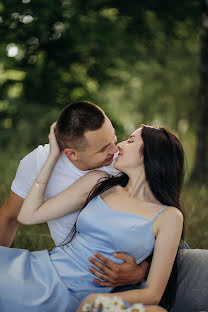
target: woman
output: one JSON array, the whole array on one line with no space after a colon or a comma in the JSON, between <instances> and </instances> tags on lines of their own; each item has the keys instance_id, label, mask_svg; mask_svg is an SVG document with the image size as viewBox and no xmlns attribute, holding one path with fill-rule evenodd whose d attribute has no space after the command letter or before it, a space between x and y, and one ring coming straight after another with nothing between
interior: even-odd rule
<instances>
[{"instance_id":1,"label":"woman","mask_svg":"<svg viewBox=\"0 0 208 312\"><path fill-rule=\"evenodd\" d=\"M134 257L138 264L154 251L152 263L147 280L147 284L144 289L134 290L117 294L130 303L140 302L150 305L157 305L161 299L169 278L177 251L183 227L183 216L179 209L180 192L183 178L183 150L181 144L173 134L162 128L143 126L135 131L128 140L118 144L119 155L114 166L124 173L119 177L107 179L105 173L98 171L90 172L60 194L44 202L44 194L46 186L60 153L55 137L53 124L49 137L50 145L50 152L47 160L34 183L23 205L18 218L20 222L27 224L40 223L57 218L79 209L85 205L89 193L101 178L105 177L104 181L98 184L90 196L90 200L80 214L77 221L77 233L71 243L64 246L55 248L52 252L43 251L30 253L25 250L11 249L0 247L0 311L72 311L76 311L81 301L86 298L83 303L93 301L97 293L108 293L113 289L109 287L102 288L92 282L92 278L88 267L90 263L88 259L95 252L99 252L116 262L121 261L111 255L114 251L123 251ZM162 311L159 307L148 307L149 311Z\"/></svg>"}]
</instances>

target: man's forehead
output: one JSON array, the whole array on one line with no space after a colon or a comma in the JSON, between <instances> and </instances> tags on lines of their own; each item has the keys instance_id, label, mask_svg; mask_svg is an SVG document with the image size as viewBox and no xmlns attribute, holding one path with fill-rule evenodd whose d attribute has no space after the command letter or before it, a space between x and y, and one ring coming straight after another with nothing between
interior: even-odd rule
<instances>
[{"instance_id":1,"label":"man's forehead","mask_svg":"<svg viewBox=\"0 0 208 312\"><path fill-rule=\"evenodd\" d=\"M93 131L86 131L85 134L85 138L87 141L87 148L93 149L93 151L98 151L108 145L112 142L112 139L115 134L115 131L111 123L105 123L104 126L97 130Z\"/></svg>"}]
</instances>

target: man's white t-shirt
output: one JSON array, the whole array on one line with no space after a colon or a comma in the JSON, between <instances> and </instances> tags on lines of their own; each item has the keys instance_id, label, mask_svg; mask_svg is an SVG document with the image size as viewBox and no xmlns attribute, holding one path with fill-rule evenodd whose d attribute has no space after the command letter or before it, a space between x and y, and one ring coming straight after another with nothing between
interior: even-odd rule
<instances>
[{"instance_id":1,"label":"man's white t-shirt","mask_svg":"<svg viewBox=\"0 0 208 312\"><path fill-rule=\"evenodd\" d=\"M21 197L25 199L34 181L47 158L49 153L49 143L43 146L41 145L27 155L21 160L11 187L12 191ZM45 196L45 200L46 200L56 195L64 190L72 184L79 178L91 170L83 171L74 166L70 160L62 153L53 171L46 189ZM59 245L68 242L74 233L74 226L80 211L76 211L63 217L50 221L48 221L48 224L51 235L56 245ZM99 168L99 170L103 170L109 174L114 175L119 172L113 167L113 163L109 166Z\"/></svg>"}]
</instances>

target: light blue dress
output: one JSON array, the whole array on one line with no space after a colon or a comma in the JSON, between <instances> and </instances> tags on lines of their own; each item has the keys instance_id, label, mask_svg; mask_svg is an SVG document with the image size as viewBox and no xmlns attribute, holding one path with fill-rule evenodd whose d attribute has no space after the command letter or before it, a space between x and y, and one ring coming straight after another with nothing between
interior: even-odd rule
<instances>
[{"instance_id":1,"label":"light blue dress","mask_svg":"<svg viewBox=\"0 0 208 312\"><path fill-rule=\"evenodd\" d=\"M112 288L99 286L93 283L93 276L88 268L90 264L89 258L94 252L98 252L117 263L121 263L122 261L112 256L113 252L124 252L134 257L137 263L141 262L153 252L155 241L153 233L153 223L156 218L166 207L162 208L153 219L151 219L133 214L114 211L104 202L100 196L96 196L81 212L77 221L77 233L71 242L64 246L54 248L50 253L46 250L42 251L32 252L25 250L2 247L0 247L0 312L49 312L53 311L64 312L75 312L82 300L88 295L92 293L107 293L112 291Z\"/></svg>"}]
</instances>

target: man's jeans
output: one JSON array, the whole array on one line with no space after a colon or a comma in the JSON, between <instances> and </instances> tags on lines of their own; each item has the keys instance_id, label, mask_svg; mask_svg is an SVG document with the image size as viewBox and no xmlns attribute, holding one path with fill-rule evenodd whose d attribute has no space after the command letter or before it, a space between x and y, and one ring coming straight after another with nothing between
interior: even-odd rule
<instances>
[{"instance_id":1,"label":"man's jeans","mask_svg":"<svg viewBox=\"0 0 208 312\"><path fill-rule=\"evenodd\" d=\"M176 300L174 305L169 312L191 312L208 311L208 250L196 249L189 249L184 246L186 248L180 250L179 264L179 268L178 287L176 295ZM138 283L138 285L122 287L115 289L114 292L123 291L141 288Z\"/></svg>"}]
</instances>

